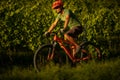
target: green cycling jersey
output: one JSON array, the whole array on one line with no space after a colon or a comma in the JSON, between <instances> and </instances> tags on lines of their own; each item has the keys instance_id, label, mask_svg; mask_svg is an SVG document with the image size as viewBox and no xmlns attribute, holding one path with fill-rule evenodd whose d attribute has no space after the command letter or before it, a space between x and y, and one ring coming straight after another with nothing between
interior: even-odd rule
<instances>
[{"instance_id":1,"label":"green cycling jersey","mask_svg":"<svg viewBox=\"0 0 120 80\"><path fill-rule=\"evenodd\" d=\"M70 17L69 24L68 22L68 27L71 28L75 26L81 26L80 22L78 21L76 17L72 12L72 11L68 9L64 9L63 14L58 13L60 14L58 14L56 19L60 20L65 21L67 15L71 16Z\"/></svg>"}]
</instances>

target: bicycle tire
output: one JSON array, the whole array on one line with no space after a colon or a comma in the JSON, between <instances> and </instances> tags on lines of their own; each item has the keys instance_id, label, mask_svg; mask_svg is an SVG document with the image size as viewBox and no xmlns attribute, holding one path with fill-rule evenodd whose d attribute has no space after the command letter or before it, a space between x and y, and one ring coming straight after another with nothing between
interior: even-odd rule
<instances>
[{"instance_id":1,"label":"bicycle tire","mask_svg":"<svg viewBox=\"0 0 120 80\"><path fill-rule=\"evenodd\" d=\"M81 57L83 61L93 60L98 61L99 59L99 62L102 58L102 54L99 47L94 43L90 42L85 42L80 44L81 48L80 50L81 54L79 55L80 59Z\"/></svg>"},{"instance_id":2,"label":"bicycle tire","mask_svg":"<svg viewBox=\"0 0 120 80\"><path fill-rule=\"evenodd\" d=\"M34 55L33 64L34 62L34 67L37 72L40 72L42 68L43 68L48 65L49 65L49 60L47 60L48 55L50 52L51 54L50 49L52 50L53 49L53 45L51 44L48 44L44 45L38 48L35 53Z\"/></svg>"},{"instance_id":3,"label":"bicycle tire","mask_svg":"<svg viewBox=\"0 0 120 80\"><path fill-rule=\"evenodd\" d=\"M37 49L34 55L33 64L34 62L34 67L37 72L40 72L41 70L42 69L46 67L46 66L50 66L52 62L54 64L60 63L59 64L61 65L65 63L66 58L65 54L61 54L63 53L61 49L58 47L54 48L55 49L54 52L53 58L48 60L49 59L47 59L50 54L52 53L53 47L53 45L51 44L46 44L42 46ZM39 60L43 59L42 60L42 61Z\"/></svg>"}]
</instances>

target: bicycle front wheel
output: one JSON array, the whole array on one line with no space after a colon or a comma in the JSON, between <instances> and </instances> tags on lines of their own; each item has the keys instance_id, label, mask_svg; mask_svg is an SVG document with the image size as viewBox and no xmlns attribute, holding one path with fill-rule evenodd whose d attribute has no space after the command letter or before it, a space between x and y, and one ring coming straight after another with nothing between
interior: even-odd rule
<instances>
[{"instance_id":1,"label":"bicycle front wheel","mask_svg":"<svg viewBox=\"0 0 120 80\"><path fill-rule=\"evenodd\" d=\"M83 60L91 60L89 59L96 60L101 60L102 59L102 55L100 49L97 45L94 44L96 43L86 42L84 43L82 43L81 46L81 55L80 55Z\"/></svg>"},{"instance_id":2,"label":"bicycle front wheel","mask_svg":"<svg viewBox=\"0 0 120 80\"><path fill-rule=\"evenodd\" d=\"M53 45L51 44L48 44L44 45L38 48L34 55L34 61L33 59L34 63L34 67L37 72L39 72L42 68L46 68L44 67L49 66L49 63L52 58ZM51 59L50 60L50 58L51 58Z\"/></svg>"}]
</instances>

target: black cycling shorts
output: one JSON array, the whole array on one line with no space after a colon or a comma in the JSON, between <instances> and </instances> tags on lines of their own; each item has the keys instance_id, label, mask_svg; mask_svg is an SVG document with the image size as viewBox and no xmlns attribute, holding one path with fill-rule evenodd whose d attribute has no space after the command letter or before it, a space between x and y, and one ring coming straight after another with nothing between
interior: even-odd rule
<instances>
[{"instance_id":1,"label":"black cycling shorts","mask_svg":"<svg viewBox=\"0 0 120 80\"><path fill-rule=\"evenodd\" d=\"M79 34L81 34L83 31L83 27L81 26L76 26L72 28L65 33L74 38L77 38Z\"/></svg>"}]
</instances>

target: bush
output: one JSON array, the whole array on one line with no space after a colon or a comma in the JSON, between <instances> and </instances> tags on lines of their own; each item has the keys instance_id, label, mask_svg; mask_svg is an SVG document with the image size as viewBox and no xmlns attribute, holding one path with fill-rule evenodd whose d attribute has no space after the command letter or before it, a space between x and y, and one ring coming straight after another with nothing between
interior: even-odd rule
<instances>
[{"instance_id":1,"label":"bush","mask_svg":"<svg viewBox=\"0 0 120 80\"><path fill-rule=\"evenodd\" d=\"M34 51L39 45L46 42L42 36L45 31L46 31L53 21L55 17L52 16L57 15L51 9L51 7L53 0L46 1L44 0L28 0L24 1L24 0L19 1L13 0L7 0L9 1L2 0L0 4L0 39L1 37L0 44L0 48L11 49L11 50L16 49L18 48L19 50L18 46L24 48L29 49ZM119 26L120 22L119 20L120 16L119 12L120 12L119 4L120 5L118 0L115 1L111 0L108 1L104 0L96 0L98 1L92 0L70 0L72 1L67 0L63 0L64 4L64 6L70 9L74 12L81 22L82 26L86 26L87 34L88 36L87 37L88 39L93 41L100 45L103 50L103 54L109 53L107 52L118 53L119 51L118 47L120 46L119 43L119 38L120 30ZM114 40L117 41L113 43Z\"/></svg>"}]
</instances>

